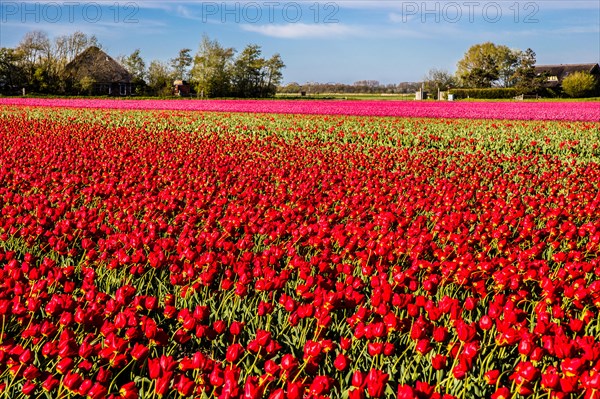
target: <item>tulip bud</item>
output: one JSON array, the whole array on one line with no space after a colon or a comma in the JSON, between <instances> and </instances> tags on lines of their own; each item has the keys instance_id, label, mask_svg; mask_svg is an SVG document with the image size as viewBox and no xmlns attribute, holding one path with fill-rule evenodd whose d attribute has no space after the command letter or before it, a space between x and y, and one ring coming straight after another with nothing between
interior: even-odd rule
<instances>
[{"instance_id":1,"label":"tulip bud","mask_svg":"<svg viewBox=\"0 0 600 399\"><path fill-rule=\"evenodd\" d=\"M363 386L364 382L364 376L362 372L358 370L357 370L352 374L351 385L354 387L360 388Z\"/></svg>"}]
</instances>

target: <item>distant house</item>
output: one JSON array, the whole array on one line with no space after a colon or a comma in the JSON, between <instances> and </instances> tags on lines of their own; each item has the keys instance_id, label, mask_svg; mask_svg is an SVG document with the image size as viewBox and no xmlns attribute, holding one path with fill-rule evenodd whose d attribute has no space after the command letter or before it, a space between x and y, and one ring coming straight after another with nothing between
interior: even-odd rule
<instances>
[{"instance_id":1,"label":"distant house","mask_svg":"<svg viewBox=\"0 0 600 399\"><path fill-rule=\"evenodd\" d=\"M74 58L66 67L66 71L71 87L81 92L87 92L94 95L127 96L132 94L132 83L133 77L124 67L97 47L93 46L88 48Z\"/></svg>"},{"instance_id":2,"label":"distant house","mask_svg":"<svg viewBox=\"0 0 600 399\"><path fill-rule=\"evenodd\" d=\"M563 79L573 73L581 71L590 73L600 79L600 66L596 63L591 63L589 64L571 64L549 65L543 65L535 66L535 71L538 76L542 74L546 76L546 79L542 86L549 88L557 88L561 87Z\"/></svg>"},{"instance_id":3,"label":"distant house","mask_svg":"<svg viewBox=\"0 0 600 399\"><path fill-rule=\"evenodd\" d=\"M176 96L189 96L190 94L190 86L188 82L183 80L175 80L173 84L173 94Z\"/></svg>"}]
</instances>

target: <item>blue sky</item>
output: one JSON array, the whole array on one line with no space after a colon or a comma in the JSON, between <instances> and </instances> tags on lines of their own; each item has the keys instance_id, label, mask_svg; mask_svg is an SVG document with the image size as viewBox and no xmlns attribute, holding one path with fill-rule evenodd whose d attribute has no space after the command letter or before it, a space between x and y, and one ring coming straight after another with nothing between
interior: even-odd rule
<instances>
[{"instance_id":1,"label":"blue sky","mask_svg":"<svg viewBox=\"0 0 600 399\"><path fill-rule=\"evenodd\" d=\"M384 84L419 80L433 67L454 72L457 62L471 45L488 41L523 50L529 47L536 51L538 64L600 62L600 0L489 1L485 0L446 1L356 0L333 1L301 0L258 0L174 1L168 2L111 0L107 1L14 1L0 0L0 46L15 47L25 33L32 30L45 30L51 38L79 30L96 36L111 56L126 55L139 48L148 65L152 59L167 60L174 57L180 48L191 48L195 54L203 33L240 52L249 43L260 45L266 58L278 52L287 66L284 72L284 81L304 83L309 81L353 83L358 80L377 80Z\"/></svg>"}]
</instances>

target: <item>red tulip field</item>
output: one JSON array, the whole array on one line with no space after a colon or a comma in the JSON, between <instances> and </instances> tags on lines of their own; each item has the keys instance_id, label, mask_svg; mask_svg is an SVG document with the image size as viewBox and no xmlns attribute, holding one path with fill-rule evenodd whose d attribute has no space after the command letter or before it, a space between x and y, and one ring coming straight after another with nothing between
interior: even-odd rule
<instances>
[{"instance_id":1,"label":"red tulip field","mask_svg":"<svg viewBox=\"0 0 600 399\"><path fill-rule=\"evenodd\" d=\"M600 399L600 103L535 104L510 104L509 120L500 116L496 104L447 103L450 114L410 114L410 101L399 114L362 113L357 103L337 115L335 102L324 112L281 113L266 106L253 113L125 106L118 109L56 105L51 107L24 103L0 106L0 398L172 399L179 398L251 399L256 398L372 398L433 399L472 398ZM171 104L197 103L183 100Z\"/></svg>"}]
</instances>

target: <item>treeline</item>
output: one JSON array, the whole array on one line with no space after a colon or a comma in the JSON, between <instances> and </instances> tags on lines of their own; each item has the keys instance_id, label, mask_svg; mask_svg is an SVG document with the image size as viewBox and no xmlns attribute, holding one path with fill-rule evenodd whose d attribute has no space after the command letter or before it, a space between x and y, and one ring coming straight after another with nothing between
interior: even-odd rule
<instances>
[{"instance_id":1,"label":"treeline","mask_svg":"<svg viewBox=\"0 0 600 399\"><path fill-rule=\"evenodd\" d=\"M167 96L172 94L174 80L183 80L189 82L193 93L206 97L268 97L274 95L283 78L282 71L285 65L278 53L267 59L263 57L261 47L254 44L247 45L239 54L234 48L225 48L216 40L203 36L197 53L193 56L190 48L182 48L170 61L154 60L148 62L142 57L139 48L129 55L116 57L117 61L126 68L131 75L135 94L146 96ZM69 76L66 72L66 66L79 54L91 46L103 48L95 36L79 32L50 39L46 33L41 31L34 31L26 34L16 48L0 48L0 94L19 94L23 88L29 93L48 94L70 94Z\"/></svg>"},{"instance_id":2,"label":"treeline","mask_svg":"<svg viewBox=\"0 0 600 399\"><path fill-rule=\"evenodd\" d=\"M262 58L260 46L252 44L247 46L236 56L236 49L223 47L217 40L212 40L204 34L199 49L191 66L190 79L197 93L209 97L268 97L274 95L283 78L282 69L286 67L278 53L268 59Z\"/></svg>"},{"instance_id":3,"label":"treeline","mask_svg":"<svg viewBox=\"0 0 600 399\"><path fill-rule=\"evenodd\" d=\"M90 46L102 47L94 35L87 35L81 32L76 32L70 35L59 36L52 41L44 31L34 31L26 34L16 48L0 48L0 93L7 94L17 94L23 87L28 92L51 94L59 94L64 93L66 89L65 68L76 56Z\"/></svg>"},{"instance_id":4,"label":"treeline","mask_svg":"<svg viewBox=\"0 0 600 399\"><path fill-rule=\"evenodd\" d=\"M545 78L537 75L535 71L536 55L534 51L530 49L523 51L488 42L471 46L458 63L456 72L452 74L442 69L432 68L424 78L425 91L434 92L438 90L447 90L451 88L476 89L507 88L514 88L516 92L528 94L533 93L540 88Z\"/></svg>"},{"instance_id":5,"label":"treeline","mask_svg":"<svg viewBox=\"0 0 600 399\"><path fill-rule=\"evenodd\" d=\"M331 83L317 83L313 82L304 84L293 82L279 87L278 92L284 94L296 94L300 93L311 94L339 93L356 94L402 94L413 93L421 87L421 82L402 82L398 84L381 84L377 81L370 80L366 81L358 81L353 84Z\"/></svg>"},{"instance_id":6,"label":"treeline","mask_svg":"<svg viewBox=\"0 0 600 399\"><path fill-rule=\"evenodd\" d=\"M467 96L474 98L509 98L515 95L527 95L560 96L564 93L572 97L581 97L598 93L599 83L591 74L583 72L577 72L565 78L560 86L553 88L546 87L545 83L548 77L545 73L538 73L535 68L536 60L536 54L530 47L524 51L517 49L511 49L504 45L498 45L491 42L472 45L457 64L457 69L454 75L443 69L431 69L424 78L425 90L431 93L453 89L452 91L460 97Z\"/></svg>"}]
</instances>

